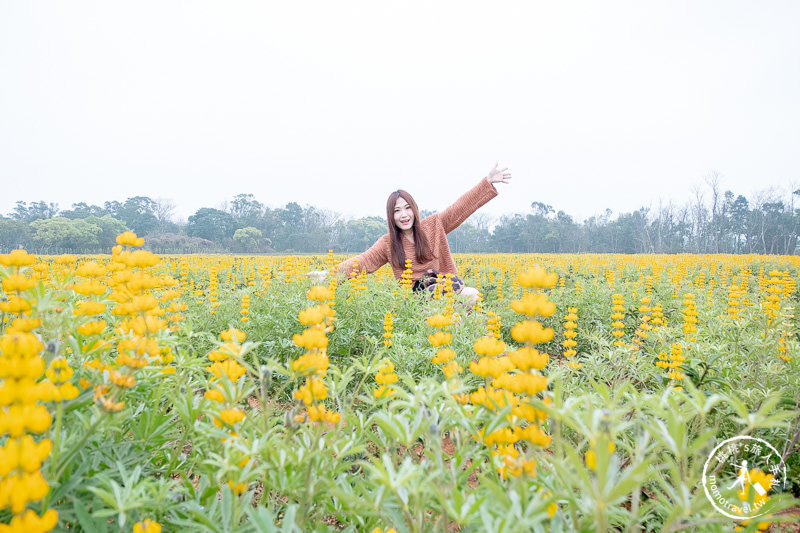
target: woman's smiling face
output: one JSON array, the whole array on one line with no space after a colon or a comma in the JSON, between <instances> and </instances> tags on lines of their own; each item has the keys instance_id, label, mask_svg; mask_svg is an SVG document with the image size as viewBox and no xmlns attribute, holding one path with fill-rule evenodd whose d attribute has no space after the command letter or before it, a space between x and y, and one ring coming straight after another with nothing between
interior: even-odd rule
<instances>
[{"instance_id":1,"label":"woman's smiling face","mask_svg":"<svg viewBox=\"0 0 800 533\"><path fill-rule=\"evenodd\" d=\"M402 231L410 230L414 224L414 214L412 209L408 202L400 196L395 203L394 212L394 221L397 227Z\"/></svg>"}]
</instances>

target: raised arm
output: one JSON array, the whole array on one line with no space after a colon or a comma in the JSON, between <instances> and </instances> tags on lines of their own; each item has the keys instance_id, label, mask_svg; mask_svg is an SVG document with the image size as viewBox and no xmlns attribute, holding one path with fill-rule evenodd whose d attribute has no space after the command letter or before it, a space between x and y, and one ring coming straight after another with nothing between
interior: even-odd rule
<instances>
[{"instance_id":1,"label":"raised arm","mask_svg":"<svg viewBox=\"0 0 800 533\"><path fill-rule=\"evenodd\" d=\"M507 183L511 176L507 168L499 170L496 165L482 181L463 195L450 206L439 214L440 219L446 233L453 231L471 215L490 200L499 194L494 186L495 183Z\"/></svg>"},{"instance_id":2,"label":"raised arm","mask_svg":"<svg viewBox=\"0 0 800 533\"><path fill-rule=\"evenodd\" d=\"M349 276L357 260L359 270L365 270L369 273L375 272L390 260L389 255L389 238L388 234L378 239L374 245L361 254L352 258L348 259L337 265L333 268L340 273L343 273Z\"/></svg>"}]
</instances>

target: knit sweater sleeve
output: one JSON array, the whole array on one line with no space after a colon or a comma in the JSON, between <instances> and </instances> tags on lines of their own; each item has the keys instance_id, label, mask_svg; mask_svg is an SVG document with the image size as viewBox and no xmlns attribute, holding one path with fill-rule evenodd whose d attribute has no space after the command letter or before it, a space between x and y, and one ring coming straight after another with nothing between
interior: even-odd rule
<instances>
[{"instance_id":1,"label":"knit sweater sleeve","mask_svg":"<svg viewBox=\"0 0 800 533\"><path fill-rule=\"evenodd\" d=\"M348 275L353 271L354 265L357 261L359 271L365 270L369 273L375 272L389 261L389 236L386 234L377 240L376 243L363 253L357 256L344 261L336 266L336 270L340 273Z\"/></svg>"},{"instance_id":2,"label":"knit sweater sleeve","mask_svg":"<svg viewBox=\"0 0 800 533\"><path fill-rule=\"evenodd\" d=\"M450 206L439 214L439 217L446 233L453 231L461 224L472 214L498 194L496 188L485 177L478 184L463 195Z\"/></svg>"}]
</instances>

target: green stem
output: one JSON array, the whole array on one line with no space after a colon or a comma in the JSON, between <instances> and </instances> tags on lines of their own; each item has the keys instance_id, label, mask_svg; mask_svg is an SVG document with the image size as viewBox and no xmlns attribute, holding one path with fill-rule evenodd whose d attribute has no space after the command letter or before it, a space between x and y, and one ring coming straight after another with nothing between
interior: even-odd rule
<instances>
[{"instance_id":1,"label":"green stem","mask_svg":"<svg viewBox=\"0 0 800 533\"><path fill-rule=\"evenodd\" d=\"M104 417L98 417L86 431L79 441L75 444L66 456L57 472L53 477L53 479L60 479L72 459L86 442L93 433L95 428L102 422Z\"/></svg>"},{"instance_id":2,"label":"green stem","mask_svg":"<svg viewBox=\"0 0 800 533\"><path fill-rule=\"evenodd\" d=\"M51 466L51 479L55 479L55 464L58 457L58 452L60 448L60 442L61 430L63 419L63 406L62 402L57 402L56 417L55 431L52 450L50 468Z\"/></svg>"}]
</instances>

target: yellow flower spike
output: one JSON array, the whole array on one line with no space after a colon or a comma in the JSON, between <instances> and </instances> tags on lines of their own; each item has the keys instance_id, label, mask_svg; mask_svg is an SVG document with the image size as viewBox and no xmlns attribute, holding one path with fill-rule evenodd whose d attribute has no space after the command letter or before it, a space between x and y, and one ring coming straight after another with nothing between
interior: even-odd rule
<instances>
[{"instance_id":1,"label":"yellow flower spike","mask_svg":"<svg viewBox=\"0 0 800 533\"><path fill-rule=\"evenodd\" d=\"M217 402L224 402L225 398L221 391L215 389L205 391L204 398Z\"/></svg>"},{"instance_id":2,"label":"yellow flower spike","mask_svg":"<svg viewBox=\"0 0 800 533\"><path fill-rule=\"evenodd\" d=\"M18 267L31 265L35 262L36 258L34 255L29 254L24 250L14 250L8 254L0 255L0 265L7 266L14 266Z\"/></svg>"},{"instance_id":3,"label":"yellow flower spike","mask_svg":"<svg viewBox=\"0 0 800 533\"><path fill-rule=\"evenodd\" d=\"M9 525L0 525L0 533L7 531L12 532L23 532L27 533L31 532L42 533L52 530L57 525L58 515L56 511L52 509L48 510L40 517L33 511L29 509L22 514L18 514L11 519Z\"/></svg>"},{"instance_id":4,"label":"yellow flower spike","mask_svg":"<svg viewBox=\"0 0 800 533\"><path fill-rule=\"evenodd\" d=\"M38 443L34 442L33 438L29 435L24 435L21 440L21 447L19 451L19 465L26 473L33 473L38 471L41 467L42 462L49 456L52 450L52 443L50 439L44 439Z\"/></svg>"},{"instance_id":5,"label":"yellow flower spike","mask_svg":"<svg viewBox=\"0 0 800 533\"><path fill-rule=\"evenodd\" d=\"M0 340L0 352L7 357L11 358L15 357L26 358L30 358L36 356L43 350L44 346L35 335L27 332L20 332L4 335Z\"/></svg>"},{"instance_id":6,"label":"yellow flower spike","mask_svg":"<svg viewBox=\"0 0 800 533\"><path fill-rule=\"evenodd\" d=\"M322 354L307 352L292 363L292 369L301 374L310 373L315 373L321 376L325 376L329 365L329 361L328 357Z\"/></svg>"},{"instance_id":7,"label":"yellow flower spike","mask_svg":"<svg viewBox=\"0 0 800 533\"><path fill-rule=\"evenodd\" d=\"M54 383L58 383L67 381L73 376L73 371L64 357L59 357L51 361L50 365L45 374L47 378Z\"/></svg>"},{"instance_id":8,"label":"yellow flower spike","mask_svg":"<svg viewBox=\"0 0 800 533\"><path fill-rule=\"evenodd\" d=\"M492 383L494 387L504 389L517 394L523 394L534 395L545 390L547 386L547 377L524 373L512 374L504 374L494 379Z\"/></svg>"},{"instance_id":9,"label":"yellow flower spike","mask_svg":"<svg viewBox=\"0 0 800 533\"><path fill-rule=\"evenodd\" d=\"M227 360L223 362L217 362L205 368L212 373L218 378L220 378L224 375L230 380L234 382L238 381L239 378L246 373L246 369L234 360Z\"/></svg>"},{"instance_id":10,"label":"yellow flower spike","mask_svg":"<svg viewBox=\"0 0 800 533\"><path fill-rule=\"evenodd\" d=\"M515 367L523 371L533 369L542 370L547 364L550 356L546 353L540 352L534 348L528 347L523 347L513 352L509 353L508 357Z\"/></svg>"},{"instance_id":11,"label":"yellow flower spike","mask_svg":"<svg viewBox=\"0 0 800 533\"><path fill-rule=\"evenodd\" d=\"M21 274L12 274L2 280L2 289L8 293L25 291L35 286L37 282L35 279L30 279Z\"/></svg>"},{"instance_id":12,"label":"yellow flower spike","mask_svg":"<svg viewBox=\"0 0 800 533\"><path fill-rule=\"evenodd\" d=\"M141 246L145 243L143 238L138 238L134 232L127 231L117 236L116 240L117 244L122 245L134 246L136 247Z\"/></svg>"},{"instance_id":13,"label":"yellow flower spike","mask_svg":"<svg viewBox=\"0 0 800 533\"><path fill-rule=\"evenodd\" d=\"M102 320L88 322L82 325L77 328L78 333L85 336L96 335L100 334L105 330L107 323Z\"/></svg>"},{"instance_id":14,"label":"yellow flower spike","mask_svg":"<svg viewBox=\"0 0 800 533\"><path fill-rule=\"evenodd\" d=\"M85 263L80 266L76 269L75 274L80 277L104 277L107 271L105 267L101 265L96 262L92 261L92 262Z\"/></svg>"},{"instance_id":15,"label":"yellow flower spike","mask_svg":"<svg viewBox=\"0 0 800 533\"><path fill-rule=\"evenodd\" d=\"M527 294L520 300L516 300L512 301L511 306L514 311L521 314L533 315L550 316L555 313L556 307L554 303L547 300L545 294Z\"/></svg>"},{"instance_id":16,"label":"yellow flower spike","mask_svg":"<svg viewBox=\"0 0 800 533\"><path fill-rule=\"evenodd\" d=\"M220 338L225 341L232 341L235 339L237 343L242 343L246 338L246 334L243 332L235 328L231 328L227 330L220 333Z\"/></svg>"},{"instance_id":17,"label":"yellow flower spike","mask_svg":"<svg viewBox=\"0 0 800 533\"><path fill-rule=\"evenodd\" d=\"M306 294L307 298L311 300L322 301L333 300L335 296L335 292L323 286L318 285L311 288Z\"/></svg>"},{"instance_id":18,"label":"yellow flower spike","mask_svg":"<svg viewBox=\"0 0 800 533\"><path fill-rule=\"evenodd\" d=\"M330 309L325 303L317 306L308 308L300 312L298 316L300 322L304 325L318 324L324 321L329 314Z\"/></svg>"},{"instance_id":19,"label":"yellow flower spike","mask_svg":"<svg viewBox=\"0 0 800 533\"><path fill-rule=\"evenodd\" d=\"M490 357L484 357L476 362L474 361L470 363L470 370L473 374L484 377L490 376L493 377L497 377L506 372L513 369L513 365L511 361L508 357L503 357L495 359L491 359Z\"/></svg>"},{"instance_id":20,"label":"yellow flower spike","mask_svg":"<svg viewBox=\"0 0 800 533\"><path fill-rule=\"evenodd\" d=\"M220 411L218 420L232 426L244 419L244 413L237 409L233 408L234 409L229 409Z\"/></svg>"},{"instance_id":21,"label":"yellow flower spike","mask_svg":"<svg viewBox=\"0 0 800 533\"><path fill-rule=\"evenodd\" d=\"M84 296L99 296L103 295L108 291L108 287L96 279L90 279L79 283L71 285L71 289L75 292Z\"/></svg>"},{"instance_id":22,"label":"yellow flower spike","mask_svg":"<svg viewBox=\"0 0 800 533\"><path fill-rule=\"evenodd\" d=\"M73 311L73 314L77 316L83 315L84 316L90 316L99 314L105 312L107 308L106 304L96 302L88 301L82 301L78 303L78 308Z\"/></svg>"},{"instance_id":23,"label":"yellow flower spike","mask_svg":"<svg viewBox=\"0 0 800 533\"><path fill-rule=\"evenodd\" d=\"M536 266L526 272L518 274L519 284L526 288L551 288L555 286L558 280L558 276L554 273L548 275L543 268Z\"/></svg>"},{"instance_id":24,"label":"yellow flower spike","mask_svg":"<svg viewBox=\"0 0 800 533\"><path fill-rule=\"evenodd\" d=\"M6 333L9 334L17 332L21 333L26 332L30 332L32 331L41 325L41 320L37 319L27 318L15 318L11 323L6 329Z\"/></svg>"},{"instance_id":25,"label":"yellow flower spike","mask_svg":"<svg viewBox=\"0 0 800 533\"><path fill-rule=\"evenodd\" d=\"M0 302L0 311L10 314L28 314L31 310L31 304L26 300L18 296L15 295L8 297L8 301Z\"/></svg>"},{"instance_id":26,"label":"yellow flower spike","mask_svg":"<svg viewBox=\"0 0 800 533\"><path fill-rule=\"evenodd\" d=\"M521 343L528 342L535 344L549 342L554 337L554 330L551 328L542 328L540 322L528 320L517 323L512 329L511 334L514 340Z\"/></svg>"},{"instance_id":27,"label":"yellow flower spike","mask_svg":"<svg viewBox=\"0 0 800 533\"><path fill-rule=\"evenodd\" d=\"M61 384L58 388L58 393L61 401L69 401L74 399L78 396L80 392L78 388L69 382Z\"/></svg>"},{"instance_id":28,"label":"yellow flower spike","mask_svg":"<svg viewBox=\"0 0 800 533\"><path fill-rule=\"evenodd\" d=\"M314 327L307 329L301 334L295 334L293 337L293 342L297 345L305 348L309 350L314 349L322 349L326 348L328 344L328 340L323 329L318 327Z\"/></svg>"},{"instance_id":29,"label":"yellow flower spike","mask_svg":"<svg viewBox=\"0 0 800 533\"><path fill-rule=\"evenodd\" d=\"M161 525L157 522L153 521L149 519L145 519L144 521L135 523L133 527L133 533L161 533Z\"/></svg>"},{"instance_id":30,"label":"yellow flower spike","mask_svg":"<svg viewBox=\"0 0 800 533\"><path fill-rule=\"evenodd\" d=\"M436 356L432 359L433 363L437 364L442 364L446 363L451 360L455 357L455 350L448 348L442 348L437 351Z\"/></svg>"},{"instance_id":31,"label":"yellow flower spike","mask_svg":"<svg viewBox=\"0 0 800 533\"><path fill-rule=\"evenodd\" d=\"M460 366L453 360L452 360L445 364L440 367L444 374L447 379L453 376L456 372L460 372L462 370Z\"/></svg>"},{"instance_id":32,"label":"yellow flower spike","mask_svg":"<svg viewBox=\"0 0 800 533\"><path fill-rule=\"evenodd\" d=\"M486 336L478 339L475 343L473 349L477 354L492 357L499 355L505 351L506 347L505 343L496 339L494 336Z\"/></svg>"},{"instance_id":33,"label":"yellow flower spike","mask_svg":"<svg viewBox=\"0 0 800 533\"><path fill-rule=\"evenodd\" d=\"M446 344L450 344L452 337L450 333L445 333L441 331L437 331L435 334L427 336L429 340L434 347L438 347Z\"/></svg>"},{"instance_id":34,"label":"yellow flower spike","mask_svg":"<svg viewBox=\"0 0 800 533\"><path fill-rule=\"evenodd\" d=\"M442 328L449 325L453 323L451 317L438 314L440 315L435 315L427 318L427 323L431 326L437 328Z\"/></svg>"},{"instance_id":35,"label":"yellow flower spike","mask_svg":"<svg viewBox=\"0 0 800 533\"><path fill-rule=\"evenodd\" d=\"M375 378L376 382L382 385L389 385L398 381L399 377L393 373L387 373L379 372Z\"/></svg>"},{"instance_id":36,"label":"yellow flower spike","mask_svg":"<svg viewBox=\"0 0 800 533\"><path fill-rule=\"evenodd\" d=\"M241 495L243 493L247 490L247 485L242 483L237 483L234 485L233 481L228 481L228 485L232 492L233 492L237 495Z\"/></svg>"}]
</instances>

